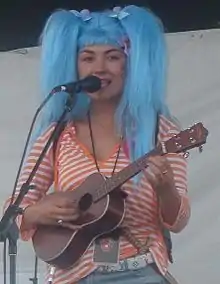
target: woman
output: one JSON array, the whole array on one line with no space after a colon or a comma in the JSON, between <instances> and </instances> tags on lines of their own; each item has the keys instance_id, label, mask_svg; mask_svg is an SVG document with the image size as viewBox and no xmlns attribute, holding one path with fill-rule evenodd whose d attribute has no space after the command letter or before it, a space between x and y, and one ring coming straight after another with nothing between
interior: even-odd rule
<instances>
[{"instance_id":1,"label":"woman","mask_svg":"<svg viewBox=\"0 0 220 284\"><path fill-rule=\"evenodd\" d=\"M29 191L23 202L24 213L18 220L22 240L29 240L33 235L38 225L70 226L70 221L77 220L79 212L65 195L65 191L72 190L81 184L92 173L99 172L108 177L121 170L130 163L154 148L156 144L169 139L180 130L172 120L165 102L166 74L166 58L164 37L160 21L150 11L134 6L128 6L123 9L116 8L112 10L96 13L58 10L49 18L42 35L42 93L46 96L55 86L94 74L101 79L101 88L98 92L77 95L76 104L57 142L55 157L52 145L48 151L33 181L35 188ZM129 230L119 236L119 254L120 262L113 270L107 266L98 264L93 258L96 244L92 244L78 264L67 270L56 268L53 278L53 284L94 283L167 283L168 257L161 229L166 228L178 234L186 225L190 215L190 207L187 193L186 170L186 162L182 154L168 154L164 156L149 157L149 168L123 185L122 189L127 193L125 218L122 225ZM66 98L63 94L57 94L48 104L43 113L41 123L18 184L17 192L30 173L63 110ZM132 239L149 249L141 253L132 243ZM46 194L54 181L55 194Z\"/></svg>"}]
</instances>

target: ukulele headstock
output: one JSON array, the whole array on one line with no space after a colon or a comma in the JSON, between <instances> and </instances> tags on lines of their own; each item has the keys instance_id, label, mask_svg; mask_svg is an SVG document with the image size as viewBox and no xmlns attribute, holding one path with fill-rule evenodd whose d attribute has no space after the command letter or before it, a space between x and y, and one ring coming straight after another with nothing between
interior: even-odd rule
<instances>
[{"instance_id":1,"label":"ukulele headstock","mask_svg":"<svg viewBox=\"0 0 220 284\"><path fill-rule=\"evenodd\" d=\"M202 151L202 147L206 142L208 134L208 130L205 128L201 122L198 123L193 125L193 126L182 131L167 141L163 143L162 147L162 151L168 153L178 153L187 151L193 148L199 147L200 152Z\"/></svg>"}]
</instances>

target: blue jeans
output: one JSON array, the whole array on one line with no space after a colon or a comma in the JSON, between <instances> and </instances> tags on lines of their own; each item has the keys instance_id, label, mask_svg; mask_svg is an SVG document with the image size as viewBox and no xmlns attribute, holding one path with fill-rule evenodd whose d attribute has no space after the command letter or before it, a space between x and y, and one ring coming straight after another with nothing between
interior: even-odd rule
<instances>
[{"instance_id":1,"label":"blue jeans","mask_svg":"<svg viewBox=\"0 0 220 284\"><path fill-rule=\"evenodd\" d=\"M156 271L153 267L153 265L149 265L144 268L143 268L136 270L129 270L121 272L117 272L103 273L95 271L91 274L85 278L80 281L79 280L79 284L125 284L123 283L130 284L166 284L168 283L164 277Z\"/></svg>"}]
</instances>

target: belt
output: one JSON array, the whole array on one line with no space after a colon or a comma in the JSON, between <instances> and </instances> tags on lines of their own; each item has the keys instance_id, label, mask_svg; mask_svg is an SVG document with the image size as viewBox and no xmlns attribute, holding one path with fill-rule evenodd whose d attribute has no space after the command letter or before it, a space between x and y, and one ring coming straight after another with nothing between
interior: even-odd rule
<instances>
[{"instance_id":1,"label":"belt","mask_svg":"<svg viewBox=\"0 0 220 284\"><path fill-rule=\"evenodd\" d=\"M145 254L147 255L140 255L133 257L121 260L116 264L112 265L102 265L97 268L97 271L102 273L119 272L130 270L137 270L145 267L150 264L154 263L154 261L152 255L149 253Z\"/></svg>"}]
</instances>

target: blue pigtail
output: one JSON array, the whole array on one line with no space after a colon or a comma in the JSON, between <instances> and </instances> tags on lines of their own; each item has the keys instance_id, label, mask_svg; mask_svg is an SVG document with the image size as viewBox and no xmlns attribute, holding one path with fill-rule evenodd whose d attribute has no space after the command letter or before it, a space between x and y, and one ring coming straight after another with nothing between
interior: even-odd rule
<instances>
[{"instance_id":1,"label":"blue pigtail","mask_svg":"<svg viewBox=\"0 0 220 284\"><path fill-rule=\"evenodd\" d=\"M50 93L53 88L59 85L74 81L78 79L77 71L78 39L79 32L83 25L83 21L73 13L71 11L59 10L51 15L44 28L41 38L42 45L41 64L41 87L42 101ZM64 93L56 93L47 104L42 111L40 123L38 124L38 128L34 136L37 137L52 123L57 121L63 112L65 104L68 95ZM86 109L88 104L88 96L81 94L76 96L76 105L71 116L77 116L82 115L84 109Z\"/></svg>"},{"instance_id":2,"label":"blue pigtail","mask_svg":"<svg viewBox=\"0 0 220 284\"><path fill-rule=\"evenodd\" d=\"M155 141L157 126L157 120L159 114L169 115L168 109L165 103L166 83L166 55L165 40L161 24L157 18L148 10L132 5L124 8L120 13L127 15L121 17L120 21L128 36L130 43L127 67L127 75L123 97L118 109L117 114L118 119L121 125L125 125L125 133L129 147L131 158L135 160L151 150L155 147Z\"/></svg>"}]
</instances>

